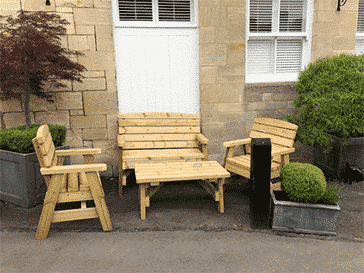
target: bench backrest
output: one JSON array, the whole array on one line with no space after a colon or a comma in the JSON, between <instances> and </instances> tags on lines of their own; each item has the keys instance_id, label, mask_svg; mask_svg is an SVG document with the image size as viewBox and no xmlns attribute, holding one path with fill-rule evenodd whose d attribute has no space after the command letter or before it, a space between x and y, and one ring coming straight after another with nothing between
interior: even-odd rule
<instances>
[{"instance_id":1,"label":"bench backrest","mask_svg":"<svg viewBox=\"0 0 364 273\"><path fill-rule=\"evenodd\" d=\"M298 128L298 126L289 122L275 119L265 118L257 118L255 119L249 138L271 138L272 148L276 146L283 147L281 146L290 148L293 147L294 141L296 135L296 131Z\"/></svg>"},{"instance_id":2,"label":"bench backrest","mask_svg":"<svg viewBox=\"0 0 364 273\"><path fill-rule=\"evenodd\" d=\"M53 165L55 157L55 148L49 129L48 125L41 125L38 129L36 137L32 139L33 145L38 158L41 168L50 167Z\"/></svg>"},{"instance_id":3,"label":"bench backrest","mask_svg":"<svg viewBox=\"0 0 364 273\"><path fill-rule=\"evenodd\" d=\"M200 133L200 122L199 115L195 114L172 113L156 112L149 112L145 113L135 113L119 114L119 134L126 143L123 149L130 150L143 149L163 149L184 148L189 149L198 147L198 142L195 135Z\"/></svg>"}]
</instances>

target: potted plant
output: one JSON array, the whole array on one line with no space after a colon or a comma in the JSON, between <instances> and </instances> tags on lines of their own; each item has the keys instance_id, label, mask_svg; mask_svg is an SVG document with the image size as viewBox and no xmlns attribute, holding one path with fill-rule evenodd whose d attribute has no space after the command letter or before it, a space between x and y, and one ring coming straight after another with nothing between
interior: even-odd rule
<instances>
[{"instance_id":1,"label":"potted plant","mask_svg":"<svg viewBox=\"0 0 364 273\"><path fill-rule=\"evenodd\" d=\"M40 11L36 12L27 12L21 10L16 18L0 16L0 100L7 100L13 98L23 101L25 118L25 125L14 128L9 128L0 131L0 194L1 200L12 202L21 206L30 207L42 202L42 196L44 196L45 182L39 171L39 164L31 140L35 137L39 124L31 125L29 102L31 93L42 99L46 99L50 103L54 103L52 95L45 93L44 86L46 82L56 87L66 87L57 80L75 80L81 82L81 74L85 69L85 67L69 59L69 56L77 56L82 54L80 52L63 49L59 39L66 34L66 29L63 25L69 24L66 20L61 20L59 15ZM66 129L58 126L49 126L56 145L62 145L65 139Z\"/></svg>"},{"instance_id":2,"label":"potted plant","mask_svg":"<svg viewBox=\"0 0 364 273\"><path fill-rule=\"evenodd\" d=\"M355 166L364 171L364 120L363 116L364 110L364 55L359 56L342 54L338 56L320 58L313 63L310 63L306 69L300 73L299 79L295 86L295 90L298 96L294 102L296 108L294 112L286 117L286 120L298 125L296 140L306 145L314 147L314 164L321 168L326 175L343 178L346 165Z\"/></svg>"},{"instance_id":3,"label":"potted plant","mask_svg":"<svg viewBox=\"0 0 364 273\"><path fill-rule=\"evenodd\" d=\"M271 215L271 226L273 230L280 231L326 235L336 235L337 225L340 208L338 204L342 196L341 188L333 186L327 187L326 180L323 172L318 167L308 163L289 163L284 166L280 172L281 182L281 190L271 190L271 207L270 211Z\"/></svg>"}]
</instances>

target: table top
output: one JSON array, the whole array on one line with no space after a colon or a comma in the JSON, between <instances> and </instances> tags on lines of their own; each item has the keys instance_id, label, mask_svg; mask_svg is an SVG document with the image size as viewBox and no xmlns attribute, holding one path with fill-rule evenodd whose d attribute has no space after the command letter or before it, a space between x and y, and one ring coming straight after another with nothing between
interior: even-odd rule
<instances>
[{"instance_id":1,"label":"table top","mask_svg":"<svg viewBox=\"0 0 364 273\"><path fill-rule=\"evenodd\" d=\"M230 177L230 173L223 168L218 162L214 161L198 161L194 162L184 162L162 163L136 164L135 167L136 182L139 183L160 182L173 181L190 180L211 179L222 178L226 178Z\"/></svg>"}]
</instances>

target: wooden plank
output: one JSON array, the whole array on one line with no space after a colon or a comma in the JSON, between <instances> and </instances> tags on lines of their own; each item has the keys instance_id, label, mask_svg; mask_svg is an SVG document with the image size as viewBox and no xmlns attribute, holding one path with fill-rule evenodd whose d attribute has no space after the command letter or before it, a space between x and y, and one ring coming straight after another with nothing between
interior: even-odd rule
<instances>
[{"instance_id":1,"label":"wooden plank","mask_svg":"<svg viewBox=\"0 0 364 273\"><path fill-rule=\"evenodd\" d=\"M199 158L197 159L193 158L189 159L179 159L181 158L175 159L159 159L151 158L153 159L140 160L133 162L123 162L123 168L126 169L134 169L136 164L145 164L164 163L183 162L194 162L203 161L203 158Z\"/></svg>"},{"instance_id":2,"label":"wooden plank","mask_svg":"<svg viewBox=\"0 0 364 273\"><path fill-rule=\"evenodd\" d=\"M99 154L101 153L101 149L99 148L93 148L89 149L85 148L87 149L79 149L61 150L57 150L56 152L57 156L61 156L82 155L86 155Z\"/></svg>"},{"instance_id":3,"label":"wooden plank","mask_svg":"<svg viewBox=\"0 0 364 273\"><path fill-rule=\"evenodd\" d=\"M81 187L85 188L83 187L89 187L89 183L87 179L86 174L84 171L81 171L79 174L80 189Z\"/></svg>"},{"instance_id":4,"label":"wooden plank","mask_svg":"<svg viewBox=\"0 0 364 273\"><path fill-rule=\"evenodd\" d=\"M93 200L93 198L90 191L77 191L79 192L65 193L60 193L58 197L57 203L64 203L69 202L82 201Z\"/></svg>"},{"instance_id":5,"label":"wooden plank","mask_svg":"<svg viewBox=\"0 0 364 273\"><path fill-rule=\"evenodd\" d=\"M159 159L157 158L164 159L170 159L174 158L176 159L199 158L204 158L204 155L197 149L163 149L159 150L131 150L123 151L123 161L137 161L140 159L149 159L154 158Z\"/></svg>"},{"instance_id":6,"label":"wooden plank","mask_svg":"<svg viewBox=\"0 0 364 273\"><path fill-rule=\"evenodd\" d=\"M219 182L218 186L219 200L219 207L218 205L219 211L220 213L224 213L224 199L223 186L225 182L225 178L222 178Z\"/></svg>"},{"instance_id":7,"label":"wooden plank","mask_svg":"<svg viewBox=\"0 0 364 273\"><path fill-rule=\"evenodd\" d=\"M46 167L52 166L54 158L55 153L55 149L54 145L51 145L47 151L47 153L46 155L40 155L43 157L43 161ZM44 147L41 146L45 144L40 145L40 147L41 151L43 148L42 154L45 152Z\"/></svg>"},{"instance_id":8,"label":"wooden plank","mask_svg":"<svg viewBox=\"0 0 364 273\"><path fill-rule=\"evenodd\" d=\"M198 119L200 115L196 114L178 113L158 112L146 112L142 113L140 112L138 113L129 113L119 114L119 118L193 118Z\"/></svg>"},{"instance_id":9,"label":"wooden plank","mask_svg":"<svg viewBox=\"0 0 364 273\"><path fill-rule=\"evenodd\" d=\"M252 138L270 138L272 143L273 143L288 147L292 147L294 143L294 140L292 139L285 138L269 134L253 131L252 130L249 137Z\"/></svg>"},{"instance_id":10,"label":"wooden plank","mask_svg":"<svg viewBox=\"0 0 364 273\"><path fill-rule=\"evenodd\" d=\"M67 192L67 184L68 180L68 176L67 174L62 177L62 182L61 182L62 184L60 189L60 193L64 193Z\"/></svg>"},{"instance_id":11,"label":"wooden plank","mask_svg":"<svg viewBox=\"0 0 364 273\"><path fill-rule=\"evenodd\" d=\"M283 128L294 130L297 130L298 128L298 126L292 123L286 121L274 119L268 118L256 118L254 122L254 123L258 123L268 125L270 125Z\"/></svg>"},{"instance_id":12,"label":"wooden plank","mask_svg":"<svg viewBox=\"0 0 364 273\"><path fill-rule=\"evenodd\" d=\"M148 126L152 127L157 126L200 126L200 120L198 119L119 119L119 126Z\"/></svg>"},{"instance_id":13,"label":"wooden plank","mask_svg":"<svg viewBox=\"0 0 364 273\"><path fill-rule=\"evenodd\" d=\"M39 145L43 144L45 140L45 136L46 136L51 133L49 131L48 125L44 124L45 125L42 125L38 128L36 137L37 137Z\"/></svg>"},{"instance_id":14,"label":"wooden plank","mask_svg":"<svg viewBox=\"0 0 364 273\"><path fill-rule=\"evenodd\" d=\"M99 218L97 213L96 208L89 208L81 209L83 208L79 209L76 209L60 211L55 211L52 222L60 222L78 220L95 218Z\"/></svg>"},{"instance_id":15,"label":"wooden plank","mask_svg":"<svg viewBox=\"0 0 364 273\"><path fill-rule=\"evenodd\" d=\"M69 173L68 176L68 191L71 192L75 192L79 191L78 174L79 173Z\"/></svg>"},{"instance_id":16,"label":"wooden plank","mask_svg":"<svg viewBox=\"0 0 364 273\"><path fill-rule=\"evenodd\" d=\"M252 131L256 131L279 136L286 138L293 139L295 139L296 134L296 130L290 130L282 128L271 126L255 123L254 122L252 129Z\"/></svg>"},{"instance_id":17,"label":"wooden plank","mask_svg":"<svg viewBox=\"0 0 364 273\"><path fill-rule=\"evenodd\" d=\"M104 171L108 168L106 164L83 164L85 165L81 165L61 166L55 166L48 168L41 168L40 172L41 170L42 175L52 174L71 173L79 172L83 171L87 172L94 171Z\"/></svg>"},{"instance_id":18,"label":"wooden plank","mask_svg":"<svg viewBox=\"0 0 364 273\"><path fill-rule=\"evenodd\" d=\"M229 171L237 174L247 178L250 179L250 169L245 169L239 166L234 166L236 165L231 164L231 162L227 162L225 168Z\"/></svg>"},{"instance_id":19,"label":"wooden plank","mask_svg":"<svg viewBox=\"0 0 364 273\"><path fill-rule=\"evenodd\" d=\"M44 139L43 143L40 144L40 149L43 156L47 155L52 148L52 144L54 149L54 147L53 142L50 134L48 134L41 137L40 137L43 141Z\"/></svg>"},{"instance_id":20,"label":"wooden plank","mask_svg":"<svg viewBox=\"0 0 364 273\"><path fill-rule=\"evenodd\" d=\"M196 140L196 134L126 134L122 135L118 135L120 136L120 141L126 141L124 142L133 141L183 141Z\"/></svg>"},{"instance_id":21,"label":"wooden plank","mask_svg":"<svg viewBox=\"0 0 364 273\"><path fill-rule=\"evenodd\" d=\"M246 144L250 144L251 140L250 138L247 138L243 139L235 140L231 141L223 142L223 146L225 147L229 147L238 146Z\"/></svg>"},{"instance_id":22,"label":"wooden plank","mask_svg":"<svg viewBox=\"0 0 364 273\"><path fill-rule=\"evenodd\" d=\"M143 185L139 185L139 190L140 208L141 220L145 220L146 218L146 191L147 185L141 184Z\"/></svg>"},{"instance_id":23,"label":"wooden plank","mask_svg":"<svg viewBox=\"0 0 364 273\"><path fill-rule=\"evenodd\" d=\"M187 126L171 127L173 126L157 127L129 127L121 126L123 127L119 127L119 134L148 134L159 133L157 134L164 133L174 134L181 133L190 133L188 134L195 133L200 133L200 127Z\"/></svg>"},{"instance_id":24,"label":"wooden plank","mask_svg":"<svg viewBox=\"0 0 364 273\"><path fill-rule=\"evenodd\" d=\"M139 149L137 150L144 149L158 149L179 148L195 148L199 147L199 146L197 141L152 141L150 142L128 142L124 145L123 149Z\"/></svg>"}]
</instances>

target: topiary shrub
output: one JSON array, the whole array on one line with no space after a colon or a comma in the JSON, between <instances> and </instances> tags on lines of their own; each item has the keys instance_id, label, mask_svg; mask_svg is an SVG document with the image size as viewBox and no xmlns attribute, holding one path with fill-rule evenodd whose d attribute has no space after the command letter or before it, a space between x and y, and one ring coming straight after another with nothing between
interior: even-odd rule
<instances>
[{"instance_id":1,"label":"topiary shrub","mask_svg":"<svg viewBox=\"0 0 364 273\"><path fill-rule=\"evenodd\" d=\"M280 173L281 181L281 186L282 190L286 193L291 200L299 202L310 203L314 203L317 201L325 194L327 185L325 177L323 172L317 167L311 164L305 163L290 163L285 165L282 169Z\"/></svg>"},{"instance_id":2,"label":"topiary shrub","mask_svg":"<svg viewBox=\"0 0 364 273\"><path fill-rule=\"evenodd\" d=\"M328 186L325 193L321 198L326 204L334 205L338 204L341 199L343 195L343 193L341 189L338 185L334 186Z\"/></svg>"},{"instance_id":3,"label":"topiary shrub","mask_svg":"<svg viewBox=\"0 0 364 273\"><path fill-rule=\"evenodd\" d=\"M16 127L3 130L0 131L0 149L3 150L21 153L26 154L35 152L32 140L36 135L37 131L41 124L34 124L29 128L23 125ZM51 136L54 143L55 147L61 146L65 142L67 130L65 126L57 125L50 125L48 124Z\"/></svg>"},{"instance_id":4,"label":"topiary shrub","mask_svg":"<svg viewBox=\"0 0 364 273\"><path fill-rule=\"evenodd\" d=\"M310 63L307 68L300 73L298 80L295 86L295 90L298 96L294 102L296 108L293 113L287 116L286 120L299 126L298 127L296 139L307 145L316 147L328 145L324 152L330 151L334 138L329 132L339 138L342 144L346 144L349 138L364 136L364 121L363 117L364 109L364 55L359 56L342 54L341 55L316 59L315 63Z\"/></svg>"}]
</instances>

